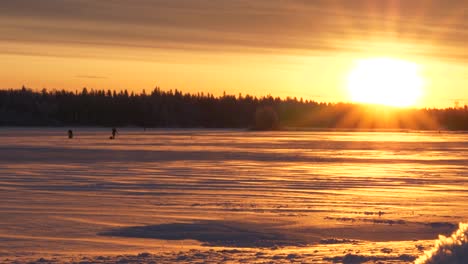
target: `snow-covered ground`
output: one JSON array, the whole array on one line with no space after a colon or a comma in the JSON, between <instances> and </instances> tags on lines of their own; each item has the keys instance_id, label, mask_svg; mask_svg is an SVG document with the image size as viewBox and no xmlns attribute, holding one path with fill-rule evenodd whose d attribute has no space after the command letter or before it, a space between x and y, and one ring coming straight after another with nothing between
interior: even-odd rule
<instances>
[{"instance_id":1,"label":"snow-covered ground","mask_svg":"<svg viewBox=\"0 0 468 264\"><path fill-rule=\"evenodd\" d=\"M255 132L224 130L163 130L121 129L115 140L109 140L111 129L75 128L75 139L67 139L66 129L2 128L0 132L0 263L64 263L221 263L268 263L308 263L410 263L432 247L439 234L448 235L458 228L458 223L468 221L468 134L446 133L298 132Z\"/></svg>"}]
</instances>

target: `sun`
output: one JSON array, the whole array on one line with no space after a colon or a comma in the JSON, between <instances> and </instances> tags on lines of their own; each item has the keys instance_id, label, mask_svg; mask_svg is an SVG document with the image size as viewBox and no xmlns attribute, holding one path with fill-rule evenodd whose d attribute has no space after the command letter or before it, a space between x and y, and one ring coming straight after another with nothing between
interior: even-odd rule
<instances>
[{"instance_id":1,"label":"sun","mask_svg":"<svg viewBox=\"0 0 468 264\"><path fill-rule=\"evenodd\" d=\"M355 66L349 74L347 82L348 91L353 102L384 105L398 107L405 107L414 106L422 96L423 92L423 79L420 73L419 66L415 63L403 60L391 58L370 58L357 61Z\"/></svg>"}]
</instances>

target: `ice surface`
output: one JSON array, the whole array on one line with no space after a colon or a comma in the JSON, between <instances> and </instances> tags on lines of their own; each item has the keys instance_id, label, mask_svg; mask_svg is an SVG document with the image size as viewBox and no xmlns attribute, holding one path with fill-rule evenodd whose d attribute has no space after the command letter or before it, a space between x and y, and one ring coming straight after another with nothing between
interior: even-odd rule
<instances>
[{"instance_id":1,"label":"ice surface","mask_svg":"<svg viewBox=\"0 0 468 264\"><path fill-rule=\"evenodd\" d=\"M468 134L456 133L304 132L257 132L222 130L161 130L121 129L115 140L109 140L110 129L74 128L75 139L67 139L66 128L1 128L0 136L0 263L24 262L45 260L54 263L68 262L113 263L123 259L130 263L196 262L204 259L213 262L281 263L302 262L324 263L354 261L388 263L409 263L432 247L439 234L449 235L468 219Z\"/></svg>"}]
</instances>

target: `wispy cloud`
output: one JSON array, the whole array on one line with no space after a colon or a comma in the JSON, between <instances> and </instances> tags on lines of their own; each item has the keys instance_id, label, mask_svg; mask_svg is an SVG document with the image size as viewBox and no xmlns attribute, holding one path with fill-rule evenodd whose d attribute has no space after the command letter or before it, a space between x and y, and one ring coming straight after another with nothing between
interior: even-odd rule
<instances>
[{"instance_id":1,"label":"wispy cloud","mask_svg":"<svg viewBox=\"0 0 468 264\"><path fill-rule=\"evenodd\" d=\"M292 0L274 1L221 0L217 1L203 0L135 0L131 1L121 0L100 1L90 0L6 0L0 2L0 21L3 25L0 29L0 42L32 43L70 45L94 45L110 47L127 47L157 49L191 49L209 51L229 50L263 52L299 52L362 51L367 50L369 42L378 41L401 43L410 43L417 47L433 47L426 49L403 50L403 52L467 61L465 45L468 41L468 6L465 1L446 0L380 1L351 0L319 1Z\"/></svg>"},{"instance_id":2,"label":"wispy cloud","mask_svg":"<svg viewBox=\"0 0 468 264\"><path fill-rule=\"evenodd\" d=\"M76 78L85 79L106 79L108 78L104 76L90 75L77 75Z\"/></svg>"}]
</instances>

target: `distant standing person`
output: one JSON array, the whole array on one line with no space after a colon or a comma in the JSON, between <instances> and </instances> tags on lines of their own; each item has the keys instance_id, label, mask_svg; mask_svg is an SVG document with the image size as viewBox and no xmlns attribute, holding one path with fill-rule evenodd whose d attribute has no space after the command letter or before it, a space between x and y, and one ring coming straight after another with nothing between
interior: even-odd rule
<instances>
[{"instance_id":1,"label":"distant standing person","mask_svg":"<svg viewBox=\"0 0 468 264\"><path fill-rule=\"evenodd\" d=\"M73 132L70 128L68 131L68 138L71 139L73 138Z\"/></svg>"},{"instance_id":2,"label":"distant standing person","mask_svg":"<svg viewBox=\"0 0 468 264\"><path fill-rule=\"evenodd\" d=\"M115 137L117 133L117 129L116 128L112 128L112 134L111 139L115 139Z\"/></svg>"}]
</instances>

